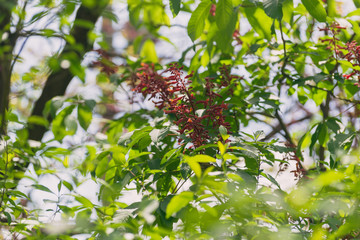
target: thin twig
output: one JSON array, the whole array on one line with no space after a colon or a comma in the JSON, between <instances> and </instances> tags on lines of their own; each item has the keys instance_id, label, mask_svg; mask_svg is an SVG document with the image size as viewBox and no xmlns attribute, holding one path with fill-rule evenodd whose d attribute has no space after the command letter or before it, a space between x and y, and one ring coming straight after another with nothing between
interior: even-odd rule
<instances>
[{"instance_id":1,"label":"thin twig","mask_svg":"<svg viewBox=\"0 0 360 240\"><path fill-rule=\"evenodd\" d=\"M194 173L192 173L185 179L184 179L183 183L180 185L178 189L174 189L177 191L173 191L172 194L176 194L181 188L185 183Z\"/></svg>"},{"instance_id":2,"label":"thin twig","mask_svg":"<svg viewBox=\"0 0 360 240\"><path fill-rule=\"evenodd\" d=\"M283 43L284 55L284 59L287 59L286 44L283 33L281 21L279 21L279 22L281 37Z\"/></svg>"},{"instance_id":3,"label":"thin twig","mask_svg":"<svg viewBox=\"0 0 360 240\"><path fill-rule=\"evenodd\" d=\"M294 145L294 143L289 132L287 128L287 126L284 122L280 115L279 116L278 110L276 110L275 115L275 116L278 120L281 127L285 134L286 135L284 135L287 141L292 145Z\"/></svg>"}]
</instances>

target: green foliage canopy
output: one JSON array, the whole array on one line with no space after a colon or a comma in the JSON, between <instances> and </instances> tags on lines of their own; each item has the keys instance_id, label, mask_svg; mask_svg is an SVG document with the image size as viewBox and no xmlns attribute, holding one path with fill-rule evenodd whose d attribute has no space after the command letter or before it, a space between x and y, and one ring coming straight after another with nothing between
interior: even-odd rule
<instances>
[{"instance_id":1,"label":"green foliage canopy","mask_svg":"<svg viewBox=\"0 0 360 240\"><path fill-rule=\"evenodd\" d=\"M360 56L359 1L353 1L352 11L342 10L340 1L301 0L212 0L194 1L130 0L124 5L128 21L115 14L109 1L63 1L0 1L0 118L1 122L0 169L0 208L1 236L8 239L174 239L356 239L360 237L359 174L359 112ZM13 70L28 56L20 54L27 41L34 36L62 40L62 49L22 74ZM164 34L180 27L189 43L178 58L167 58L158 46L163 43L173 44L173 38ZM78 92L72 95L65 92L71 82L79 78L80 87L88 84L95 74L95 88L101 92L101 97L97 98ZM116 23L121 26L127 46L118 52L113 43ZM119 107L118 91L127 97L121 99L131 112ZM81 189L87 182L92 182L98 189L88 187L85 194ZM189 21L180 26L173 21L187 17ZM45 210L35 200L39 195L45 204ZM39 97L30 94L34 91L41 92ZM42 22L46 22L43 28L36 27ZM287 182L293 182L292 187L286 187ZM50 219L41 218L47 212ZM87 54L96 56L90 61Z\"/></svg>"}]
</instances>

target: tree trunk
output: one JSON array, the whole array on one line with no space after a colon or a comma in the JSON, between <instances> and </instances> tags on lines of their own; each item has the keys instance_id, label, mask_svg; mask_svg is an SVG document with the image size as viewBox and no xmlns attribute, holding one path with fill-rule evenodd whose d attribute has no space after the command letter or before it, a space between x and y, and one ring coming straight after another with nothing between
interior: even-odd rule
<instances>
[{"instance_id":1,"label":"tree trunk","mask_svg":"<svg viewBox=\"0 0 360 240\"><path fill-rule=\"evenodd\" d=\"M7 134L7 128L6 113L8 109L9 105L10 82L11 76L11 72L12 54L15 44L15 36L10 33L11 15L13 7L16 6L17 0L9 0L4 2L0 0L0 137Z\"/></svg>"},{"instance_id":2,"label":"tree trunk","mask_svg":"<svg viewBox=\"0 0 360 240\"><path fill-rule=\"evenodd\" d=\"M82 59L86 52L92 49L92 43L88 41L88 34L93 28L96 22L107 5L110 0L97 1L96 5L91 8L82 4L79 8L70 35L75 39L75 44L71 44L67 42L62 53L59 56L59 62L67 55L71 53L75 53L79 59ZM57 71L53 71L49 76L46 82L40 98L36 102L31 116L43 116L43 112L46 103L54 97L64 95L67 87L74 76L68 69L60 69ZM29 139L40 141L47 129L41 125L29 124ZM44 116L47 117L49 122L53 120L51 116Z\"/></svg>"}]
</instances>

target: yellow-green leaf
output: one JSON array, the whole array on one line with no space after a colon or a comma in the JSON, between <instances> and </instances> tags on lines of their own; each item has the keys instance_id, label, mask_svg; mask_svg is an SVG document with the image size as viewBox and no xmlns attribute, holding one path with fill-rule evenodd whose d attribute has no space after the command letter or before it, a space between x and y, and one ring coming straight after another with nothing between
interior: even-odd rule
<instances>
[{"instance_id":1,"label":"yellow-green leaf","mask_svg":"<svg viewBox=\"0 0 360 240\"><path fill-rule=\"evenodd\" d=\"M216 162L216 159L207 155L198 154L200 155L192 156L185 156L186 161L193 161L205 163L214 162Z\"/></svg>"},{"instance_id":2,"label":"yellow-green leaf","mask_svg":"<svg viewBox=\"0 0 360 240\"><path fill-rule=\"evenodd\" d=\"M197 177L200 178L202 174L201 168L199 163L195 161L189 161L187 162L190 167Z\"/></svg>"},{"instance_id":3,"label":"yellow-green leaf","mask_svg":"<svg viewBox=\"0 0 360 240\"><path fill-rule=\"evenodd\" d=\"M249 22L254 29L260 36L269 40L271 39L271 28L273 20L269 17L266 14L263 9L262 9L258 7L248 7L244 9L245 13L246 16Z\"/></svg>"},{"instance_id":4,"label":"yellow-green leaf","mask_svg":"<svg viewBox=\"0 0 360 240\"><path fill-rule=\"evenodd\" d=\"M167 206L166 211L166 218L168 218L179 211L183 208L187 206L191 200L192 201L194 199L194 195L193 192L183 192L178 195L177 195L172 198Z\"/></svg>"},{"instance_id":5,"label":"yellow-green leaf","mask_svg":"<svg viewBox=\"0 0 360 240\"><path fill-rule=\"evenodd\" d=\"M141 50L140 55L140 56L144 58L145 61L154 62L152 63L156 63L158 62L158 58L157 56L154 42L150 39L149 39L147 40L146 40Z\"/></svg>"},{"instance_id":6,"label":"yellow-green leaf","mask_svg":"<svg viewBox=\"0 0 360 240\"><path fill-rule=\"evenodd\" d=\"M188 34L192 41L194 41L198 38L199 38L203 31L205 26L205 20L207 17L209 13L212 2L208 0L206 0L201 2L192 14L187 27Z\"/></svg>"},{"instance_id":7,"label":"yellow-green leaf","mask_svg":"<svg viewBox=\"0 0 360 240\"><path fill-rule=\"evenodd\" d=\"M313 17L320 22L326 22L326 20L327 14L325 9L320 1L321 0L301 0L303 4L312 17Z\"/></svg>"},{"instance_id":8,"label":"yellow-green leaf","mask_svg":"<svg viewBox=\"0 0 360 240\"><path fill-rule=\"evenodd\" d=\"M226 151L226 145L222 144L219 140L218 142L218 147L221 155L224 155Z\"/></svg>"}]
</instances>

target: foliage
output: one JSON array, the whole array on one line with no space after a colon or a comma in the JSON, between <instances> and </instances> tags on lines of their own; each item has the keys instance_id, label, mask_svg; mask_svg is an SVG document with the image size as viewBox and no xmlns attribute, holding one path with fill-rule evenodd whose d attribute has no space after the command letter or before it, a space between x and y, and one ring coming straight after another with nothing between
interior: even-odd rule
<instances>
[{"instance_id":1,"label":"foliage","mask_svg":"<svg viewBox=\"0 0 360 240\"><path fill-rule=\"evenodd\" d=\"M129 0L119 5L126 8L127 22L114 10L118 5L105 0L62 0L0 1L0 135L0 210L1 236L5 239L311 239L356 239L360 238L359 155L359 114L360 54L359 1L354 0L352 10L342 10L340 1L332 0L209 0L195 1ZM23 72L17 69L28 56L21 51L33 37L61 41L61 50ZM189 45L182 49L168 33L180 27ZM166 43L181 50L180 57L167 57L159 46ZM121 26L126 46L116 50L114 26ZM79 90L88 85L89 93ZM101 97L92 96L95 88ZM97 81L91 86L91 78ZM180 20L184 25L173 23Z\"/></svg>"}]
</instances>

